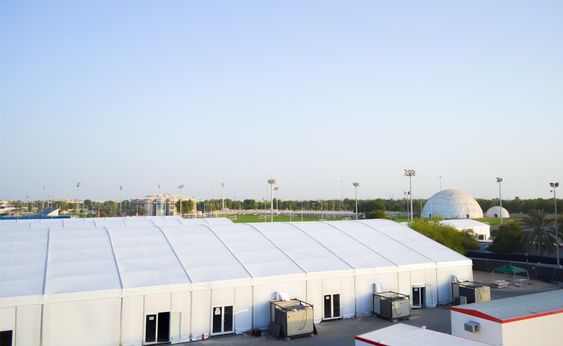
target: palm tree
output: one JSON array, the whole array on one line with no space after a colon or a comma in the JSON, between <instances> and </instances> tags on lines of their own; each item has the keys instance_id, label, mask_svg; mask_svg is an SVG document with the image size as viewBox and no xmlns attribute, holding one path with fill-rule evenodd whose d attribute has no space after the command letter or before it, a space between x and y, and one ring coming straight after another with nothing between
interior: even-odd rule
<instances>
[{"instance_id":1,"label":"palm tree","mask_svg":"<svg viewBox=\"0 0 563 346\"><path fill-rule=\"evenodd\" d=\"M535 209L530 211L524 220L524 224L531 229L523 234L522 243L523 247L528 250L532 249L540 251L540 256L543 257L544 253L553 251L555 249L556 239L553 230L548 228L548 223L546 219L546 214L544 210Z\"/></svg>"}]
</instances>

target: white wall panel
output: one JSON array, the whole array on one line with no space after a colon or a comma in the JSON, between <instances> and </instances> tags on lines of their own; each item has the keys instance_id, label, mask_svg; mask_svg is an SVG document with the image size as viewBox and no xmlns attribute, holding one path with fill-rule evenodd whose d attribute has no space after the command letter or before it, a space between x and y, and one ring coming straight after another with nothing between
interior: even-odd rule
<instances>
[{"instance_id":1,"label":"white wall panel","mask_svg":"<svg viewBox=\"0 0 563 346\"><path fill-rule=\"evenodd\" d=\"M0 331L13 330L15 329L15 307L9 307L5 308L0 308Z\"/></svg>"},{"instance_id":2,"label":"white wall panel","mask_svg":"<svg viewBox=\"0 0 563 346\"><path fill-rule=\"evenodd\" d=\"M252 286L240 286L235 289L235 304L234 311L235 333L240 334L246 332L252 328Z\"/></svg>"},{"instance_id":3,"label":"white wall panel","mask_svg":"<svg viewBox=\"0 0 563 346\"><path fill-rule=\"evenodd\" d=\"M341 278L341 298L340 296L341 312L343 318L351 318L355 316L356 312L355 290L354 287L355 283L353 277Z\"/></svg>"},{"instance_id":4,"label":"white wall panel","mask_svg":"<svg viewBox=\"0 0 563 346\"><path fill-rule=\"evenodd\" d=\"M15 337L16 341L16 346L35 346L40 344L41 322L41 305L29 305L27 306L18 306L17 309Z\"/></svg>"},{"instance_id":5,"label":"white wall panel","mask_svg":"<svg viewBox=\"0 0 563 346\"><path fill-rule=\"evenodd\" d=\"M155 314L161 312L166 312L170 311L171 305L170 293L160 294L146 295L144 299L145 299L145 315L151 314Z\"/></svg>"},{"instance_id":6,"label":"white wall panel","mask_svg":"<svg viewBox=\"0 0 563 346\"><path fill-rule=\"evenodd\" d=\"M307 292L305 301L308 303L313 305L314 313L314 322L319 323L322 319L323 312L322 309L323 304L322 285L322 280L318 279L312 280L307 280Z\"/></svg>"},{"instance_id":7,"label":"white wall panel","mask_svg":"<svg viewBox=\"0 0 563 346\"><path fill-rule=\"evenodd\" d=\"M180 324L178 332L174 336L171 332L171 341L173 342L188 341L189 339L190 332L189 328L190 324L190 304L191 304L189 292L173 292L171 299L171 311L173 314L180 313L178 323ZM173 322L171 319L171 324ZM179 317L175 317L175 319Z\"/></svg>"},{"instance_id":8,"label":"white wall panel","mask_svg":"<svg viewBox=\"0 0 563 346\"><path fill-rule=\"evenodd\" d=\"M117 298L48 304L44 305L43 325L43 346L73 346L77 345L86 346L114 346L120 344L120 317L121 299Z\"/></svg>"},{"instance_id":9,"label":"white wall panel","mask_svg":"<svg viewBox=\"0 0 563 346\"><path fill-rule=\"evenodd\" d=\"M143 306L144 296L130 296L122 298L122 309L121 332L121 342L123 346L134 345L138 345L142 344L144 336L143 334L144 324L144 311Z\"/></svg>"},{"instance_id":10,"label":"white wall panel","mask_svg":"<svg viewBox=\"0 0 563 346\"><path fill-rule=\"evenodd\" d=\"M191 340L200 340L202 336L208 337L210 332L211 304L211 290L198 290L192 292L191 315Z\"/></svg>"}]
</instances>

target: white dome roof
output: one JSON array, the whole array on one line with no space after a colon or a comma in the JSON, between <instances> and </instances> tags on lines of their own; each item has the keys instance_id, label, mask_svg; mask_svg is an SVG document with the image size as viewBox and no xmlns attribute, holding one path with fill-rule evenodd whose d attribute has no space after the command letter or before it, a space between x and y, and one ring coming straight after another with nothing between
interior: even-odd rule
<instances>
[{"instance_id":1,"label":"white dome roof","mask_svg":"<svg viewBox=\"0 0 563 346\"><path fill-rule=\"evenodd\" d=\"M422 216L425 218L430 218L434 216L438 216L447 219L464 219L468 218L472 219L477 218L483 218L483 211L475 199L468 193L462 191L451 189L443 190L435 194L427 200L422 210Z\"/></svg>"},{"instance_id":2,"label":"white dome roof","mask_svg":"<svg viewBox=\"0 0 563 346\"><path fill-rule=\"evenodd\" d=\"M503 218L509 218L510 216L508 211L504 208L502 208L498 206L493 206L486 211L485 216L485 217L490 218L500 218L501 214Z\"/></svg>"}]
</instances>

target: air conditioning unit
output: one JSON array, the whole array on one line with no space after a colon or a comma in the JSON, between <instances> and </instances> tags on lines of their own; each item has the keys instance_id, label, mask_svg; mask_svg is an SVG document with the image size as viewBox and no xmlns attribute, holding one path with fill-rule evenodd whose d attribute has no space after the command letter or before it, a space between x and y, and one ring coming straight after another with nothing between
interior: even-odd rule
<instances>
[{"instance_id":1,"label":"air conditioning unit","mask_svg":"<svg viewBox=\"0 0 563 346\"><path fill-rule=\"evenodd\" d=\"M488 285L475 282L465 281L463 282L456 282L452 283L453 299L454 305L463 304L477 303L490 301L491 297L490 291L490 287Z\"/></svg>"},{"instance_id":2,"label":"air conditioning unit","mask_svg":"<svg viewBox=\"0 0 563 346\"><path fill-rule=\"evenodd\" d=\"M480 328L480 322L470 321L464 324L464 327L465 331L472 333L476 333L479 332Z\"/></svg>"},{"instance_id":3,"label":"air conditioning unit","mask_svg":"<svg viewBox=\"0 0 563 346\"><path fill-rule=\"evenodd\" d=\"M273 336L278 337L292 338L299 336L312 335L314 332L314 326L313 322L314 316L313 306L312 305L298 299L292 299L288 300L272 301L270 305L271 314L270 319L270 331Z\"/></svg>"},{"instance_id":4,"label":"air conditioning unit","mask_svg":"<svg viewBox=\"0 0 563 346\"><path fill-rule=\"evenodd\" d=\"M395 292L389 291L387 292L373 293L373 312L380 317L390 320L408 319L410 317L411 309L409 296Z\"/></svg>"}]
</instances>

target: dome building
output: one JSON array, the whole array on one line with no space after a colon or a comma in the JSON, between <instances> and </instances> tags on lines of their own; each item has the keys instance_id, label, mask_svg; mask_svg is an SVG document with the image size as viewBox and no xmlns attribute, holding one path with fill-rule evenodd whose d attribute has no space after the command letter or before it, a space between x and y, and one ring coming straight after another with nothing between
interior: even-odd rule
<instances>
[{"instance_id":1,"label":"dome building","mask_svg":"<svg viewBox=\"0 0 563 346\"><path fill-rule=\"evenodd\" d=\"M502 215L502 218L509 218L510 216L509 212L505 208L497 206L493 206L486 211L485 216L485 217L490 218L500 218Z\"/></svg>"},{"instance_id":2,"label":"dome building","mask_svg":"<svg viewBox=\"0 0 563 346\"><path fill-rule=\"evenodd\" d=\"M450 189L443 190L435 194L427 200L422 210L422 217L426 218L439 217L446 219L468 219L483 218L483 211L475 199L469 194L460 190Z\"/></svg>"}]
</instances>

